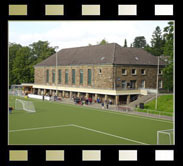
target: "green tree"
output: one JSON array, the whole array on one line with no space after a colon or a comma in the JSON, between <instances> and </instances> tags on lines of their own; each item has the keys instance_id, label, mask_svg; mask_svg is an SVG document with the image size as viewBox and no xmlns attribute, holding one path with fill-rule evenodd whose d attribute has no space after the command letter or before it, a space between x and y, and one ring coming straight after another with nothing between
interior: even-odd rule
<instances>
[{"instance_id":1,"label":"green tree","mask_svg":"<svg viewBox=\"0 0 183 166\"><path fill-rule=\"evenodd\" d=\"M127 47L127 40L125 38L124 45L123 47Z\"/></svg>"},{"instance_id":2,"label":"green tree","mask_svg":"<svg viewBox=\"0 0 183 166\"><path fill-rule=\"evenodd\" d=\"M13 71L13 66L14 60L16 57L17 51L21 48L23 47L19 44L13 43L9 43L9 86L10 86L15 83L14 80L15 80L15 76L12 71Z\"/></svg>"},{"instance_id":3,"label":"green tree","mask_svg":"<svg viewBox=\"0 0 183 166\"><path fill-rule=\"evenodd\" d=\"M173 65L174 67L173 60L173 43L174 27L173 22L168 22L168 26L164 28L164 32L165 44L163 50L164 55L168 57L168 65L164 68L163 72L164 74L163 73L164 84L164 88L170 90L168 91L172 91L173 89Z\"/></svg>"},{"instance_id":4,"label":"green tree","mask_svg":"<svg viewBox=\"0 0 183 166\"><path fill-rule=\"evenodd\" d=\"M12 84L29 83L33 83L34 81L34 65L38 63L52 55L54 52L55 54L55 48L57 47L50 47L48 42L46 41L40 41L32 43L28 46L24 47L19 44L11 43L9 45L9 85L11 86Z\"/></svg>"},{"instance_id":5,"label":"green tree","mask_svg":"<svg viewBox=\"0 0 183 166\"><path fill-rule=\"evenodd\" d=\"M29 83L30 81L30 68L31 58L30 54L31 56L31 51L29 47L24 47L20 48L16 53L16 56L13 63L12 70L12 74L14 75L14 79L13 83L16 84L25 83Z\"/></svg>"},{"instance_id":6,"label":"green tree","mask_svg":"<svg viewBox=\"0 0 183 166\"><path fill-rule=\"evenodd\" d=\"M133 43L133 47L138 48L144 48L146 45L146 40L144 36L139 36L135 38Z\"/></svg>"},{"instance_id":7,"label":"green tree","mask_svg":"<svg viewBox=\"0 0 183 166\"><path fill-rule=\"evenodd\" d=\"M152 35L151 44L152 49L150 50L153 55L156 56L161 56L163 54L164 50L163 48L164 48L165 43L165 39L163 37L161 30L159 26L158 25Z\"/></svg>"},{"instance_id":8,"label":"green tree","mask_svg":"<svg viewBox=\"0 0 183 166\"><path fill-rule=\"evenodd\" d=\"M99 42L96 43L99 45L104 45L109 43L105 40L105 38Z\"/></svg>"}]
</instances>

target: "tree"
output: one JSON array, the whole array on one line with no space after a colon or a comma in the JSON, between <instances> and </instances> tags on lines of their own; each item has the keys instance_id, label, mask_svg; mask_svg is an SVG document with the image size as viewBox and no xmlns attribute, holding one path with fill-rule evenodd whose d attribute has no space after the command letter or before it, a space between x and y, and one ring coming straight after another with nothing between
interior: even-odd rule
<instances>
[{"instance_id":1,"label":"tree","mask_svg":"<svg viewBox=\"0 0 183 166\"><path fill-rule=\"evenodd\" d=\"M138 48L144 48L146 45L146 40L144 36L139 36L135 38L133 43L133 47Z\"/></svg>"},{"instance_id":2,"label":"tree","mask_svg":"<svg viewBox=\"0 0 183 166\"><path fill-rule=\"evenodd\" d=\"M161 30L159 26L158 25L152 35L151 44L152 50L151 48L151 53L155 56L160 56L162 55L164 50L163 50L165 42L165 38L164 40Z\"/></svg>"},{"instance_id":3,"label":"tree","mask_svg":"<svg viewBox=\"0 0 183 166\"><path fill-rule=\"evenodd\" d=\"M163 50L164 55L167 56L168 56L168 64L163 70L164 88L170 90L168 91L172 91L173 89L173 65L174 67L173 60L173 39L174 29L173 22L168 22L168 26L164 28L164 32L165 44Z\"/></svg>"},{"instance_id":4,"label":"tree","mask_svg":"<svg viewBox=\"0 0 183 166\"><path fill-rule=\"evenodd\" d=\"M109 43L105 40L105 38L99 42L96 43L99 45L104 45Z\"/></svg>"},{"instance_id":5,"label":"tree","mask_svg":"<svg viewBox=\"0 0 183 166\"><path fill-rule=\"evenodd\" d=\"M11 86L12 84L29 83L33 83L34 81L34 65L38 63L52 55L54 52L55 54L55 48L57 47L50 47L48 42L46 41L40 41L32 43L28 46L21 46L20 44L10 43L9 44L9 85Z\"/></svg>"},{"instance_id":6,"label":"tree","mask_svg":"<svg viewBox=\"0 0 183 166\"><path fill-rule=\"evenodd\" d=\"M125 39L124 43L124 47L127 47L127 40Z\"/></svg>"},{"instance_id":7,"label":"tree","mask_svg":"<svg viewBox=\"0 0 183 166\"><path fill-rule=\"evenodd\" d=\"M29 47L24 47L20 48L16 53L16 56L13 63L12 69L12 73L14 76L14 78L13 83L15 84L26 83L30 82L30 68L31 58L30 60L31 51Z\"/></svg>"},{"instance_id":8,"label":"tree","mask_svg":"<svg viewBox=\"0 0 183 166\"><path fill-rule=\"evenodd\" d=\"M17 51L21 48L23 47L19 44L13 43L9 43L9 85L10 87L13 83L14 85L15 76L12 71L13 71L13 64L16 57Z\"/></svg>"}]
</instances>

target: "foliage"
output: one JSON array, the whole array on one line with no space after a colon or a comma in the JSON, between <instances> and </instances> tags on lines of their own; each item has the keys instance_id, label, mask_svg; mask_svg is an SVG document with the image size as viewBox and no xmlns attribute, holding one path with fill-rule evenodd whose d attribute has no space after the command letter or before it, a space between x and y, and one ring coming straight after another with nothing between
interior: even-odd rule
<instances>
[{"instance_id":1,"label":"foliage","mask_svg":"<svg viewBox=\"0 0 183 166\"><path fill-rule=\"evenodd\" d=\"M167 27L164 28L164 33L165 31L164 37L166 41L165 44L164 48L163 52L164 50L164 55L168 56L168 64L166 68L165 67L163 71L164 75L163 73L164 84L164 88L169 89L167 90L172 91L173 89L173 65L174 67L173 61L174 63L173 58L173 37L174 31L173 22L169 22Z\"/></svg>"},{"instance_id":2,"label":"foliage","mask_svg":"<svg viewBox=\"0 0 183 166\"><path fill-rule=\"evenodd\" d=\"M139 36L135 38L133 43L133 47L138 48L144 48L146 45L146 40L144 36Z\"/></svg>"},{"instance_id":3,"label":"foliage","mask_svg":"<svg viewBox=\"0 0 183 166\"><path fill-rule=\"evenodd\" d=\"M123 47L127 47L127 40L125 38L124 45Z\"/></svg>"},{"instance_id":4,"label":"foliage","mask_svg":"<svg viewBox=\"0 0 183 166\"><path fill-rule=\"evenodd\" d=\"M9 86L11 86L13 84L29 83L33 83L34 81L34 65L38 63L55 53L55 48L49 46L49 43L46 41L37 41L39 42L35 42L28 46L22 46L19 44L13 43L9 43Z\"/></svg>"}]
</instances>

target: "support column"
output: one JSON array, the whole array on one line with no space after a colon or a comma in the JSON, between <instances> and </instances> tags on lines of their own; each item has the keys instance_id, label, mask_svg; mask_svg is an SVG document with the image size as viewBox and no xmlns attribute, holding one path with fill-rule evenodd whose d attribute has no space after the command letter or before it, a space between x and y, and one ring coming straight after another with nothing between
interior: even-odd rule
<instances>
[{"instance_id":1,"label":"support column","mask_svg":"<svg viewBox=\"0 0 183 166\"><path fill-rule=\"evenodd\" d=\"M41 93L41 90L39 88L38 90L38 95L42 94Z\"/></svg>"},{"instance_id":2,"label":"support column","mask_svg":"<svg viewBox=\"0 0 183 166\"><path fill-rule=\"evenodd\" d=\"M115 104L118 105L119 105L119 96L115 96Z\"/></svg>"},{"instance_id":3,"label":"support column","mask_svg":"<svg viewBox=\"0 0 183 166\"><path fill-rule=\"evenodd\" d=\"M70 90L70 98L72 98L72 92Z\"/></svg>"},{"instance_id":4,"label":"support column","mask_svg":"<svg viewBox=\"0 0 183 166\"><path fill-rule=\"evenodd\" d=\"M35 89L33 87L32 91L33 95L35 93Z\"/></svg>"},{"instance_id":5,"label":"support column","mask_svg":"<svg viewBox=\"0 0 183 166\"><path fill-rule=\"evenodd\" d=\"M108 95L105 95L105 101L108 100Z\"/></svg>"},{"instance_id":6,"label":"support column","mask_svg":"<svg viewBox=\"0 0 183 166\"><path fill-rule=\"evenodd\" d=\"M65 97L65 91L62 92L62 97Z\"/></svg>"},{"instance_id":7,"label":"support column","mask_svg":"<svg viewBox=\"0 0 183 166\"><path fill-rule=\"evenodd\" d=\"M46 89L44 89L44 95L46 95Z\"/></svg>"},{"instance_id":8,"label":"support column","mask_svg":"<svg viewBox=\"0 0 183 166\"><path fill-rule=\"evenodd\" d=\"M95 94L95 100L97 100L98 96L98 94Z\"/></svg>"},{"instance_id":9,"label":"support column","mask_svg":"<svg viewBox=\"0 0 183 166\"><path fill-rule=\"evenodd\" d=\"M89 94L87 92L85 96L87 99L89 96Z\"/></svg>"},{"instance_id":10,"label":"support column","mask_svg":"<svg viewBox=\"0 0 183 166\"><path fill-rule=\"evenodd\" d=\"M80 92L78 92L77 97L80 97Z\"/></svg>"},{"instance_id":11,"label":"support column","mask_svg":"<svg viewBox=\"0 0 183 166\"><path fill-rule=\"evenodd\" d=\"M130 102L130 95L128 95L127 98L126 104L129 104Z\"/></svg>"}]
</instances>

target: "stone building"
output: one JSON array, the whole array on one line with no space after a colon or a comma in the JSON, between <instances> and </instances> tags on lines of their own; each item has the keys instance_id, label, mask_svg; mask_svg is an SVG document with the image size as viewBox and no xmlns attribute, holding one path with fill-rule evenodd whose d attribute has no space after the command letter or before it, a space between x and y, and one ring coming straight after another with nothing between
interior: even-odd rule
<instances>
[{"instance_id":1,"label":"stone building","mask_svg":"<svg viewBox=\"0 0 183 166\"><path fill-rule=\"evenodd\" d=\"M106 45L99 45L80 47L63 49L36 65L35 66L35 81L33 87L33 94L48 94L55 95L62 97L82 96L87 97L91 97L94 101L99 97L102 101L111 99L114 104L127 104L141 95L147 95L149 89L156 89L157 81L157 70L158 58L152 55L141 48L124 48L114 42ZM163 88L162 69L165 65L164 61L160 61L159 66L159 78L158 80L159 88Z\"/></svg>"}]
</instances>

